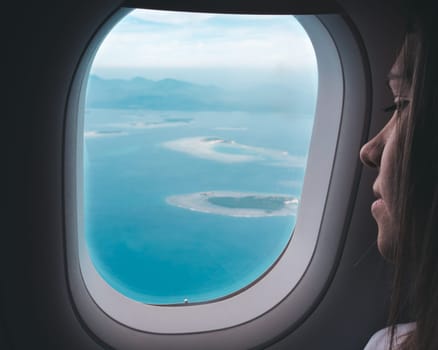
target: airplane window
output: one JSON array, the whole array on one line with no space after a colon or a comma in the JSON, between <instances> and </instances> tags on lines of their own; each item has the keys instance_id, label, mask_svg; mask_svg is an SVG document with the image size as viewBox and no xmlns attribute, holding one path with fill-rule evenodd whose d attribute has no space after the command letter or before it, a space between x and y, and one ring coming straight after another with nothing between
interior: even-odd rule
<instances>
[{"instance_id":1,"label":"airplane window","mask_svg":"<svg viewBox=\"0 0 438 350\"><path fill-rule=\"evenodd\" d=\"M87 250L95 268L108 285L126 297L147 304L170 305L210 302L236 294L262 278L278 260L291 240L299 211L317 99L318 72L315 52L307 33L293 16L208 14L143 10L134 10L121 20L108 34L96 53L87 80L83 135L84 139L84 231Z\"/></svg>"}]
</instances>

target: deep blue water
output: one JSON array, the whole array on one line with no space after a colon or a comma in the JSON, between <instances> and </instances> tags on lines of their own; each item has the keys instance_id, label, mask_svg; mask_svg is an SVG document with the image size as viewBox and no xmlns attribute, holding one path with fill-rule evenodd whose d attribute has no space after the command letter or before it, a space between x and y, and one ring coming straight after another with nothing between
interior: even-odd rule
<instances>
[{"instance_id":1,"label":"deep blue water","mask_svg":"<svg viewBox=\"0 0 438 350\"><path fill-rule=\"evenodd\" d=\"M182 138L202 136L233 140L239 144L287 152L291 155L307 156L313 121L311 117L302 115L260 114L220 112L170 112L139 110L116 110L88 109L85 115L85 234L90 256L97 270L111 286L132 299L152 304L181 303L186 298L191 302L205 301L225 296L244 287L259 277L274 263L289 241L295 224L295 216L244 218L202 213L176 207L166 203L166 196L205 191L227 191L273 193L300 196L304 172L303 166L285 166L265 159L240 163L226 163L200 158L163 147L161 143ZM236 150L225 147L224 153L235 154ZM90 131L105 132L92 137Z\"/></svg>"}]
</instances>

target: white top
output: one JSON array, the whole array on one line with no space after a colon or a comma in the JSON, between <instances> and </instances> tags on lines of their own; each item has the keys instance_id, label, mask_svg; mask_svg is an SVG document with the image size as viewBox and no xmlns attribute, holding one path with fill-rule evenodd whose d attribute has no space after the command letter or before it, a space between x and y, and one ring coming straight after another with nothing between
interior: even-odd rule
<instances>
[{"instance_id":1,"label":"white top","mask_svg":"<svg viewBox=\"0 0 438 350\"><path fill-rule=\"evenodd\" d=\"M382 329L375 333L370 339L364 349L365 350L388 350L389 346L391 331L391 327L386 328ZM394 338L394 345L397 346L403 342L406 335L415 328L415 322L411 322L413 323L398 324L395 329Z\"/></svg>"}]
</instances>

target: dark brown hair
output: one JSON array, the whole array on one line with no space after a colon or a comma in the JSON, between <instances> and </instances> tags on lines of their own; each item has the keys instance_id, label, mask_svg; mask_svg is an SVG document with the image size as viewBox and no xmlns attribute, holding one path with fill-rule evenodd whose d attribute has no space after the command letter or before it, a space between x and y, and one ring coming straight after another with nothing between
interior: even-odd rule
<instances>
[{"instance_id":1,"label":"dark brown hair","mask_svg":"<svg viewBox=\"0 0 438 350\"><path fill-rule=\"evenodd\" d=\"M397 166L399 177L396 185L397 191L396 201L398 209L399 225L399 236L394 246L394 275L389 322L391 326L391 349L394 349L395 324L399 321L401 311L407 303L411 320L416 321L416 328L405 339L401 347L404 350L438 350L438 34L438 17L437 6L430 1L418 1L414 3L406 2L408 30L401 54L404 71L403 79L411 88L412 96L408 112L399 123L399 137Z\"/></svg>"}]
</instances>

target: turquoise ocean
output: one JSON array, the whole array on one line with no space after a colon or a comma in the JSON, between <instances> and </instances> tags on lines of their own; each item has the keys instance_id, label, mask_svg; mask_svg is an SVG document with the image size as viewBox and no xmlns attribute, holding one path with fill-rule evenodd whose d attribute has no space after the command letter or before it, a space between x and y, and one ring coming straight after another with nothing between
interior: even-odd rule
<instances>
[{"instance_id":1,"label":"turquoise ocean","mask_svg":"<svg viewBox=\"0 0 438 350\"><path fill-rule=\"evenodd\" d=\"M225 191L290 195L300 198L306 166L283 164L261 157L246 162L223 162L164 147L164 143L182 138L199 137L216 138L259 149L280 151L296 157L307 157L313 122L313 115L294 115L283 113L162 111L134 109L108 109L88 108L85 113L84 158L84 229L88 251L96 269L109 285L126 296L141 302L155 304L179 304L186 299L190 302L204 302L223 297L238 291L255 281L269 269L286 247L293 233L296 216L239 217L199 212L166 203L166 197L205 191ZM245 149L218 146L216 152L245 154Z\"/></svg>"}]
</instances>

